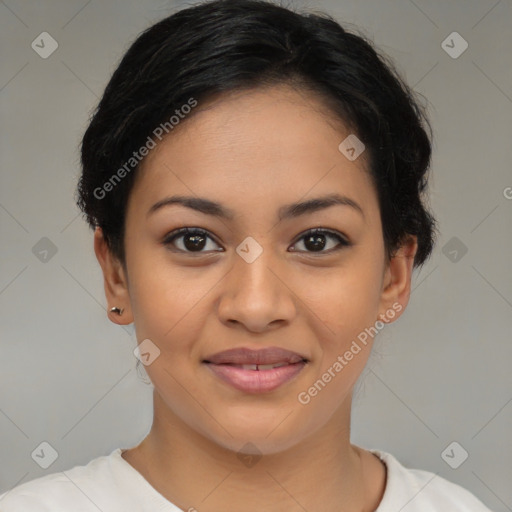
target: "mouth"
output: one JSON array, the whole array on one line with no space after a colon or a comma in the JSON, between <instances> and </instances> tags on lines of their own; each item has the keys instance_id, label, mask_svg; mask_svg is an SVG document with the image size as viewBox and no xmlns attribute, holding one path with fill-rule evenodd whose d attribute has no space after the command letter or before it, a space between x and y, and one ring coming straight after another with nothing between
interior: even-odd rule
<instances>
[{"instance_id":1,"label":"mouth","mask_svg":"<svg viewBox=\"0 0 512 512\"><path fill-rule=\"evenodd\" d=\"M240 349L233 349L212 355L202 361L217 378L238 390L247 393L262 393L272 391L290 381L303 371L309 362L307 358L299 354L275 347L260 350Z\"/></svg>"}]
</instances>

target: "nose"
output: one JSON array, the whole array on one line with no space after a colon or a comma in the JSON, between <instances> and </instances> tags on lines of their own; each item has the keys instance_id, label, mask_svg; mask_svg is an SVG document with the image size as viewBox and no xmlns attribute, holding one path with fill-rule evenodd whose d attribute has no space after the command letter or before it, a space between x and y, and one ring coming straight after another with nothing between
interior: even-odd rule
<instances>
[{"instance_id":1,"label":"nose","mask_svg":"<svg viewBox=\"0 0 512 512\"><path fill-rule=\"evenodd\" d=\"M223 279L218 306L218 314L221 321L230 327L234 325L243 326L251 332L263 332L291 322L296 314L296 298L292 290L293 286L284 267L286 263L273 257L271 249L264 249L257 259L249 263L235 252L233 256L233 267Z\"/></svg>"}]
</instances>

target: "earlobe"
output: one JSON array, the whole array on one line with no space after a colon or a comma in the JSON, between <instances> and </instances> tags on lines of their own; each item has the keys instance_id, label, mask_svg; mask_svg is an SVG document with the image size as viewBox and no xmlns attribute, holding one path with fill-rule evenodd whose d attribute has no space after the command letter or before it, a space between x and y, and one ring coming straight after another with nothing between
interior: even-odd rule
<instances>
[{"instance_id":1,"label":"earlobe","mask_svg":"<svg viewBox=\"0 0 512 512\"><path fill-rule=\"evenodd\" d=\"M96 227L94 235L94 248L97 259L102 269L104 280L104 289L107 302L107 311L109 319L114 323L124 325L129 324L133 322L133 317L130 306L128 287L125 271L121 262L112 253L103 235L101 227Z\"/></svg>"},{"instance_id":2,"label":"earlobe","mask_svg":"<svg viewBox=\"0 0 512 512\"><path fill-rule=\"evenodd\" d=\"M384 319L393 318L393 320L383 320L389 323L399 317L406 307L409 301L414 258L418 248L416 236L410 235L404 242L391 259L386 268L382 287L379 319ZM393 310L392 316L385 313Z\"/></svg>"}]
</instances>

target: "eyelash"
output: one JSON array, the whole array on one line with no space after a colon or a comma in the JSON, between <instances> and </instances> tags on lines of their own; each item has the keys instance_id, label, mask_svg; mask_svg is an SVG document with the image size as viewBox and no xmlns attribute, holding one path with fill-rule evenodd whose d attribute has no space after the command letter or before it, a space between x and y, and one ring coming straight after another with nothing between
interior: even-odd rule
<instances>
[{"instance_id":1,"label":"eyelash","mask_svg":"<svg viewBox=\"0 0 512 512\"><path fill-rule=\"evenodd\" d=\"M323 254L329 254L331 253L352 245L346 238L334 231L320 228L313 228L301 234L296 240L293 245L294 245L304 238L309 236L318 234L334 238L339 242L337 246L326 251L298 251L294 250L291 252L304 252L312 255ZM206 230L199 228L189 228L188 227L178 229L170 233L164 238L163 243L165 245L172 245L175 240L186 235L199 235L211 239L218 245L220 245L209 234ZM204 254L209 251L185 251L181 249L177 249L178 252L189 254ZM214 251L218 253L222 251Z\"/></svg>"}]
</instances>

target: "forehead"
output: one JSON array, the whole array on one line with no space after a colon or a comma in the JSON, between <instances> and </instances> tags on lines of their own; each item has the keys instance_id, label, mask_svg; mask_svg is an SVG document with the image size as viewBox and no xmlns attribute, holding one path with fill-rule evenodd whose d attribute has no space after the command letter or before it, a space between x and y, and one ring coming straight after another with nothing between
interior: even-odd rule
<instances>
[{"instance_id":1,"label":"forehead","mask_svg":"<svg viewBox=\"0 0 512 512\"><path fill-rule=\"evenodd\" d=\"M221 202L229 201L233 208L242 207L258 197L260 203L269 206L272 200L284 203L295 201L306 196L337 192L357 196L360 203L373 202L376 198L367 169L365 153L352 162L339 150L339 145L350 133L340 120L333 115L317 96L281 85L269 88L231 93L197 106L190 118L185 120L153 149L143 163L133 193L144 196L139 198L139 203L157 202L164 194L185 193L189 195L206 196Z\"/></svg>"},{"instance_id":2,"label":"forehead","mask_svg":"<svg viewBox=\"0 0 512 512\"><path fill-rule=\"evenodd\" d=\"M327 106L317 93L292 87L286 84L279 84L273 86L225 93L199 104L192 112L189 120L185 120L168 138L168 145L194 144L195 149L200 149L197 137L204 134L201 144L206 154L220 153L228 150L242 157L252 148L259 151L263 146L266 150L260 157L265 158L270 150L269 157L287 150L294 150L299 154L302 148L317 146L322 138L325 145L338 145L340 136L346 136L350 133L342 122Z\"/></svg>"}]
</instances>

